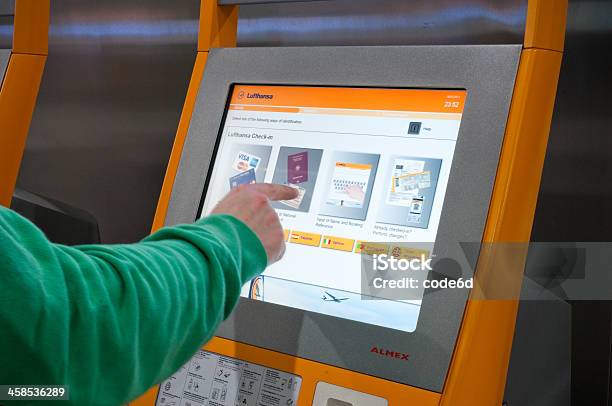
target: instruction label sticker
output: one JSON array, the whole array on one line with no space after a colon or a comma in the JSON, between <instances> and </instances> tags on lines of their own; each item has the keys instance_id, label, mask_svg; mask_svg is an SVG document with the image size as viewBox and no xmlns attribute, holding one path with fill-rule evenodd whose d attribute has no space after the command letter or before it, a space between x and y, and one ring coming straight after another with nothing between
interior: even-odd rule
<instances>
[{"instance_id":1,"label":"instruction label sticker","mask_svg":"<svg viewBox=\"0 0 612 406\"><path fill-rule=\"evenodd\" d=\"M155 406L296 406L301 384L301 378L295 375L218 354L200 350L195 356L173 375L161 383Z\"/></svg>"}]
</instances>

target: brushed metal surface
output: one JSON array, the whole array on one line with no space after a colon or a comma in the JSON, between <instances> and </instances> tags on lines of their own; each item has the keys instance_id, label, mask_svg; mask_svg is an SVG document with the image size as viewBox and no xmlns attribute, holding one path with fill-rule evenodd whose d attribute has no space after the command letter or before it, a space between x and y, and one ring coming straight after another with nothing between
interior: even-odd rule
<instances>
[{"instance_id":1,"label":"brushed metal surface","mask_svg":"<svg viewBox=\"0 0 612 406\"><path fill-rule=\"evenodd\" d=\"M218 0L218 4L223 5L240 5L249 4L280 3L304 2L319 1L329 1L327 0Z\"/></svg>"},{"instance_id":2,"label":"brushed metal surface","mask_svg":"<svg viewBox=\"0 0 612 406\"><path fill-rule=\"evenodd\" d=\"M609 48L612 38L612 1L571 0L568 15L568 26L563 60L555 109L532 236L534 241L612 241L612 98L612 53ZM572 405L609 405L612 398L611 374L612 370L612 306L609 302L581 301L572 303Z\"/></svg>"},{"instance_id":3,"label":"brushed metal surface","mask_svg":"<svg viewBox=\"0 0 612 406\"><path fill-rule=\"evenodd\" d=\"M2 83L11 54L11 50L9 49L0 49L0 83Z\"/></svg>"},{"instance_id":4,"label":"brushed metal surface","mask_svg":"<svg viewBox=\"0 0 612 406\"><path fill-rule=\"evenodd\" d=\"M15 14L14 13L15 0L1 0L0 3L0 16L11 15Z\"/></svg>"},{"instance_id":5,"label":"brushed metal surface","mask_svg":"<svg viewBox=\"0 0 612 406\"><path fill-rule=\"evenodd\" d=\"M18 183L19 187L62 201L93 213L99 221L103 242L127 242L146 236L149 230L194 60L199 8L199 0L155 1L138 0L97 2L73 0L53 1L50 34L50 53ZM521 42L526 0L465 0L460 2L438 0L421 4L396 0L331 0L322 2L242 6L239 33L241 45L271 43L275 45L338 44L504 43Z\"/></svg>"},{"instance_id":6,"label":"brushed metal surface","mask_svg":"<svg viewBox=\"0 0 612 406\"><path fill-rule=\"evenodd\" d=\"M194 56L198 9L197 0L161 1L129 1L83 2L75 0L53 2L49 59L19 181L21 186L89 210L99 218L104 241L128 241L146 234L181 108ZM608 49L612 22L611 2L571 0L566 50L534 233L535 239L607 240L612 230L612 191L609 187L612 174L607 158L611 145L608 95L610 88L609 73L611 69ZM386 44L515 42L520 40L525 11L525 0L486 1L482 0L421 2L352 0L332 0L323 2L242 6L239 27L239 45L362 44ZM0 46L12 37L12 17L0 17ZM569 169L576 156L586 174L575 186L569 186L577 176ZM566 221L568 216L581 221Z\"/></svg>"},{"instance_id":7,"label":"brushed metal surface","mask_svg":"<svg viewBox=\"0 0 612 406\"><path fill-rule=\"evenodd\" d=\"M13 24L14 20L13 16L7 15L0 15L0 49L12 49L13 28Z\"/></svg>"},{"instance_id":8,"label":"brushed metal surface","mask_svg":"<svg viewBox=\"0 0 612 406\"><path fill-rule=\"evenodd\" d=\"M393 0L331 0L323 3L319 2L241 5L238 35L239 46L300 46L323 45L410 45L433 44L511 44L522 43L526 16L526 0L441 0L419 1Z\"/></svg>"},{"instance_id":9,"label":"brushed metal surface","mask_svg":"<svg viewBox=\"0 0 612 406\"><path fill-rule=\"evenodd\" d=\"M609 48L612 37L612 1L598 1L572 0L570 4L568 15L568 28L556 102L532 238L537 241L612 241L612 97L612 53Z\"/></svg>"},{"instance_id":10,"label":"brushed metal surface","mask_svg":"<svg viewBox=\"0 0 612 406\"><path fill-rule=\"evenodd\" d=\"M0 49L12 48L13 27L14 19L14 0L0 0Z\"/></svg>"},{"instance_id":11,"label":"brushed metal surface","mask_svg":"<svg viewBox=\"0 0 612 406\"><path fill-rule=\"evenodd\" d=\"M18 182L20 188L58 200L92 213L99 220L102 242L124 242L138 240L149 232L167 163L179 120L195 58L199 10L199 0L110 0L102 1L61 0L52 2L49 55Z\"/></svg>"}]
</instances>

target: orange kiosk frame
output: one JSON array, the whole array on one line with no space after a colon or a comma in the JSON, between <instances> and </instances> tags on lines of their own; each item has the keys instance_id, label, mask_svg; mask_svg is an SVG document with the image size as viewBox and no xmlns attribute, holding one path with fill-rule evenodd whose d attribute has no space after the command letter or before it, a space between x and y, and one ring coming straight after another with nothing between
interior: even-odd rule
<instances>
[{"instance_id":1,"label":"orange kiosk frame","mask_svg":"<svg viewBox=\"0 0 612 406\"><path fill-rule=\"evenodd\" d=\"M325 381L387 399L390 405L490 406L502 404L518 306L518 300L525 258L520 256L510 261L482 252L475 273L477 284L483 289L473 291L468 301L445 383L441 394L421 389L218 337L212 339L203 349L223 355L302 376L302 385L298 406L308 406L312 404L317 382ZM563 50L567 0L529 0L524 41L497 172L483 237L483 243L529 242L546 150ZM153 232L163 226L189 126L193 113L209 50L214 47L234 47L236 42L237 6L218 6L216 0L202 0L197 58L154 220ZM154 387L131 404L137 406L154 406L158 387ZM506 300L479 300L482 290L489 294L500 289L514 293ZM502 278L498 271L501 263L506 271ZM490 274L495 267L495 278Z\"/></svg>"},{"instance_id":2,"label":"orange kiosk frame","mask_svg":"<svg viewBox=\"0 0 612 406\"><path fill-rule=\"evenodd\" d=\"M11 201L16 182L39 89L48 53L48 35L50 12L50 0L16 0L15 4L13 46L11 54L0 92L0 205L8 207Z\"/></svg>"}]
</instances>

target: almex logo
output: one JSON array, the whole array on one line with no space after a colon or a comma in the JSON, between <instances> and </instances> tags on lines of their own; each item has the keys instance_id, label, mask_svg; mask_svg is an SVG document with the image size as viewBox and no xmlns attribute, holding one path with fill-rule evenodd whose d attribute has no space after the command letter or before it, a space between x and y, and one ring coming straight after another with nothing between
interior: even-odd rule
<instances>
[{"instance_id":1,"label":"almex logo","mask_svg":"<svg viewBox=\"0 0 612 406\"><path fill-rule=\"evenodd\" d=\"M392 358L404 361L409 361L409 354L395 351L388 350L381 347L373 346L370 351L370 353L372 353L385 357Z\"/></svg>"}]
</instances>

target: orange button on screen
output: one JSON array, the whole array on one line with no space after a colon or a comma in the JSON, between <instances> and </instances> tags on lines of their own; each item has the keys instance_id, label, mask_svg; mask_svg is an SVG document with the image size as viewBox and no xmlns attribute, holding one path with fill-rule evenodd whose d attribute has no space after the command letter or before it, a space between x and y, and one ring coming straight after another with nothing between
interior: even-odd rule
<instances>
[{"instance_id":1,"label":"orange button on screen","mask_svg":"<svg viewBox=\"0 0 612 406\"><path fill-rule=\"evenodd\" d=\"M363 252L369 255L377 255L388 254L389 250L389 244L370 242L362 241L358 241L354 252L358 254Z\"/></svg>"},{"instance_id":2,"label":"orange button on screen","mask_svg":"<svg viewBox=\"0 0 612 406\"><path fill-rule=\"evenodd\" d=\"M317 234L301 232L297 231L292 231L291 236L289 241L292 243L310 246L314 246L319 247L321 240L321 235Z\"/></svg>"},{"instance_id":3,"label":"orange button on screen","mask_svg":"<svg viewBox=\"0 0 612 406\"><path fill-rule=\"evenodd\" d=\"M342 238L330 236L324 236L321 247L331 249L349 252L352 252L354 245L355 241L351 239Z\"/></svg>"}]
</instances>

